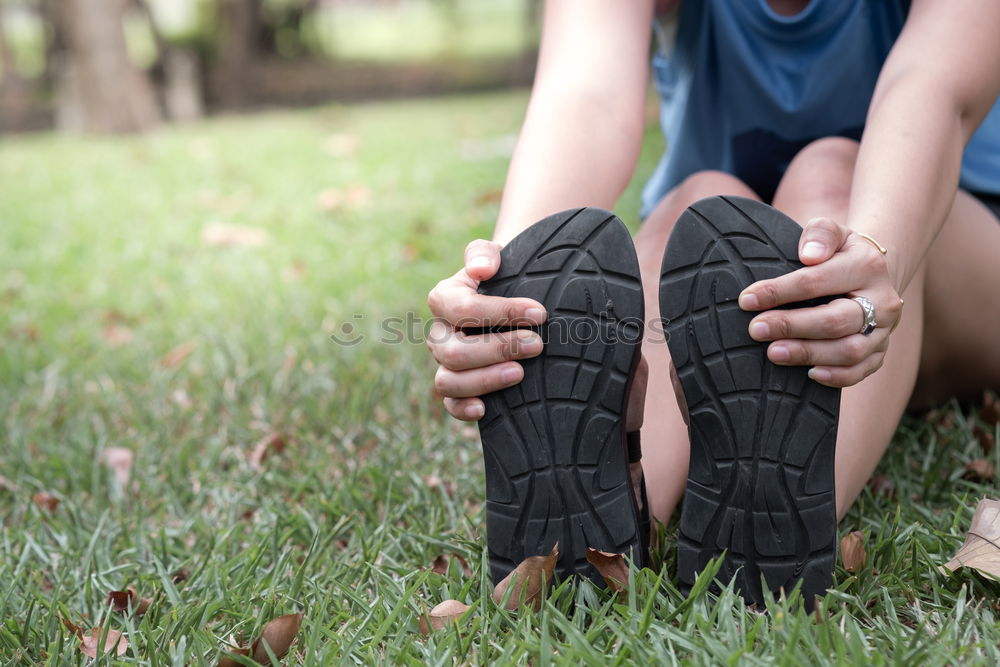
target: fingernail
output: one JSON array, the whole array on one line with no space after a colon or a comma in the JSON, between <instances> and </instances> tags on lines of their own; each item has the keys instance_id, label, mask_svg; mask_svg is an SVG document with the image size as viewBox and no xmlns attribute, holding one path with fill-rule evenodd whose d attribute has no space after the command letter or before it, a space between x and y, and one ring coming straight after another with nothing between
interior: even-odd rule
<instances>
[{"instance_id":1,"label":"fingernail","mask_svg":"<svg viewBox=\"0 0 1000 667\"><path fill-rule=\"evenodd\" d=\"M740 295L738 302L742 310L753 310L759 308L759 302L757 296L752 293L747 293L745 292Z\"/></svg>"},{"instance_id":2,"label":"fingernail","mask_svg":"<svg viewBox=\"0 0 1000 667\"><path fill-rule=\"evenodd\" d=\"M468 263L469 268L488 268L492 266L491 260L485 256L471 257Z\"/></svg>"},{"instance_id":3,"label":"fingernail","mask_svg":"<svg viewBox=\"0 0 1000 667\"><path fill-rule=\"evenodd\" d=\"M519 340L518 349L523 352L534 352L540 350L542 343L541 338L533 331L526 329L519 329L516 334Z\"/></svg>"},{"instance_id":4,"label":"fingernail","mask_svg":"<svg viewBox=\"0 0 1000 667\"><path fill-rule=\"evenodd\" d=\"M817 368L810 368L807 374L812 380L819 382L830 382L832 375L828 370Z\"/></svg>"},{"instance_id":5,"label":"fingernail","mask_svg":"<svg viewBox=\"0 0 1000 667\"><path fill-rule=\"evenodd\" d=\"M546 317L546 312L541 309L532 307L527 309L525 312L525 317L531 322L537 324L542 324Z\"/></svg>"},{"instance_id":6,"label":"fingernail","mask_svg":"<svg viewBox=\"0 0 1000 667\"><path fill-rule=\"evenodd\" d=\"M769 325L765 322L756 322L750 325L749 332L752 338L756 340L764 340L768 338L769 334Z\"/></svg>"},{"instance_id":7,"label":"fingernail","mask_svg":"<svg viewBox=\"0 0 1000 667\"><path fill-rule=\"evenodd\" d=\"M484 416L485 412L485 408L483 404L475 403L467 406L464 411L466 416L471 419L478 419Z\"/></svg>"},{"instance_id":8,"label":"fingernail","mask_svg":"<svg viewBox=\"0 0 1000 667\"><path fill-rule=\"evenodd\" d=\"M775 362L786 362L790 360L791 356L789 349L782 345L775 345L770 347L768 357Z\"/></svg>"},{"instance_id":9,"label":"fingernail","mask_svg":"<svg viewBox=\"0 0 1000 667\"><path fill-rule=\"evenodd\" d=\"M501 380L506 384L511 384L517 382L521 377L522 372L520 368L512 366L504 368L501 372Z\"/></svg>"},{"instance_id":10,"label":"fingernail","mask_svg":"<svg viewBox=\"0 0 1000 667\"><path fill-rule=\"evenodd\" d=\"M801 254L802 259L817 259L825 255L825 246L821 243L814 241L808 241L803 247Z\"/></svg>"}]
</instances>

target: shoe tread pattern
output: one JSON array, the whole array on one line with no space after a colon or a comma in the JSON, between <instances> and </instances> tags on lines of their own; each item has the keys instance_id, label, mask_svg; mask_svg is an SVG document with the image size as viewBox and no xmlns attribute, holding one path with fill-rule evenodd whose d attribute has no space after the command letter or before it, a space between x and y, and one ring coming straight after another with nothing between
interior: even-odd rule
<instances>
[{"instance_id":1,"label":"shoe tread pattern","mask_svg":"<svg viewBox=\"0 0 1000 667\"><path fill-rule=\"evenodd\" d=\"M801 268L796 256L801 227L775 209L755 201L736 197L713 197L697 202L680 217L665 254L660 285L661 316L669 348L688 405L691 456L678 540L678 573L683 586L690 587L709 560L727 553L717 578L727 584L735 575L737 588L748 602L764 605L761 577L772 592L789 591L801 579L807 606L831 585L835 554L834 453L841 391L809 380L806 367L780 367L766 360L766 345L749 338L748 325L755 314L740 310L736 298L747 285ZM818 305L831 299L794 304L799 307Z\"/></svg>"},{"instance_id":2,"label":"shoe tread pattern","mask_svg":"<svg viewBox=\"0 0 1000 667\"><path fill-rule=\"evenodd\" d=\"M487 411L479 423L485 463L487 540L492 576L498 582L526 557L549 553L557 541L560 549L557 577L579 574L604 583L585 557L587 546L639 558L640 531L630 485L624 443L624 411L642 336L643 301L638 264L628 230L615 215L599 209L587 208L563 212L536 223L503 248L499 273L480 285L480 293L497 296L534 298L544 305L549 317L538 330L546 345L541 356L522 361L525 377L518 385L483 396Z\"/></svg>"}]
</instances>

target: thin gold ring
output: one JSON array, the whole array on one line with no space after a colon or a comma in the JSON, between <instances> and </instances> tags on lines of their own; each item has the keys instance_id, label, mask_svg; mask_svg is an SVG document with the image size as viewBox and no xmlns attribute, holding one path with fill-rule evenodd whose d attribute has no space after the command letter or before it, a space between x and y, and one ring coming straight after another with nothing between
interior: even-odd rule
<instances>
[{"instance_id":1,"label":"thin gold ring","mask_svg":"<svg viewBox=\"0 0 1000 667\"><path fill-rule=\"evenodd\" d=\"M873 245L883 256L887 254L888 250L880 244L871 236L867 234L860 232L854 232L859 236Z\"/></svg>"},{"instance_id":2,"label":"thin gold ring","mask_svg":"<svg viewBox=\"0 0 1000 667\"><path fill-rule=\"evenodd\" d=\"M887 255L888 250L874 239L873 237L865 233L856 231L855 233L876 248L883 256ZM905 304L904 300L900 297L900 305L901 311L899 316L896 321L889 330L889 333L892 334L900 324L902 317L902 308Z\"/></svg>"}]
</instances>

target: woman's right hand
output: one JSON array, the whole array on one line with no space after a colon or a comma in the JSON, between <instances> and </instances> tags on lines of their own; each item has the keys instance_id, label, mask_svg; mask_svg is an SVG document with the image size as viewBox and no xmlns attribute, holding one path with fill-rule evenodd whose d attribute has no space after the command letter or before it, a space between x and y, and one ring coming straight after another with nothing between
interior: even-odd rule
<instances>
[{"instance_id":1,"label":"woman's right hand","mask_svg":"<svg viewBox=\"0 0 1000 667\"><path fill-rule=\"evenodd\" d=\"M485 405L478 396L517 384L523 377L523 368L516 360L534 357L541 353L543 345L540 335L526 328L499 333L468 335L462 329L500 326L527 327L540 325L546 320L546 311L539 302L526 298L509 298L481 295L477 291L480 282L493 276L500 267L500 244L477 239L466 247L463 268L453 276L438 283L429 294L428 303L434 319L427 341L428 347L439 365L434 380L435 389L444 397L444 406L453 417L468 421L479 420L485 413Z\"/></svg>"}]
</instances>

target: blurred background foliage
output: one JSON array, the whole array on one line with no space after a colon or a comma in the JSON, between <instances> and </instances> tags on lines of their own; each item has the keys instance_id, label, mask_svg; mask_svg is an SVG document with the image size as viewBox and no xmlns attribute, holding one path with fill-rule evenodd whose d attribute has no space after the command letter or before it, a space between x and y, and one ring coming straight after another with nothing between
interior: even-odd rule
<instances>
[{"instance_id":1,"label":"blurred background foliage","mask_svg":"<svg viewBox=\"0 0 1000 667\"><path fill-rule=\"evenodd\" d=\"M540 0L0 0L0 132L56 128L72 131L127 132L143 131L165 121L189 120L214 111L489 89L530 82L538 37Z\"/></svg>"}]
</instances>

